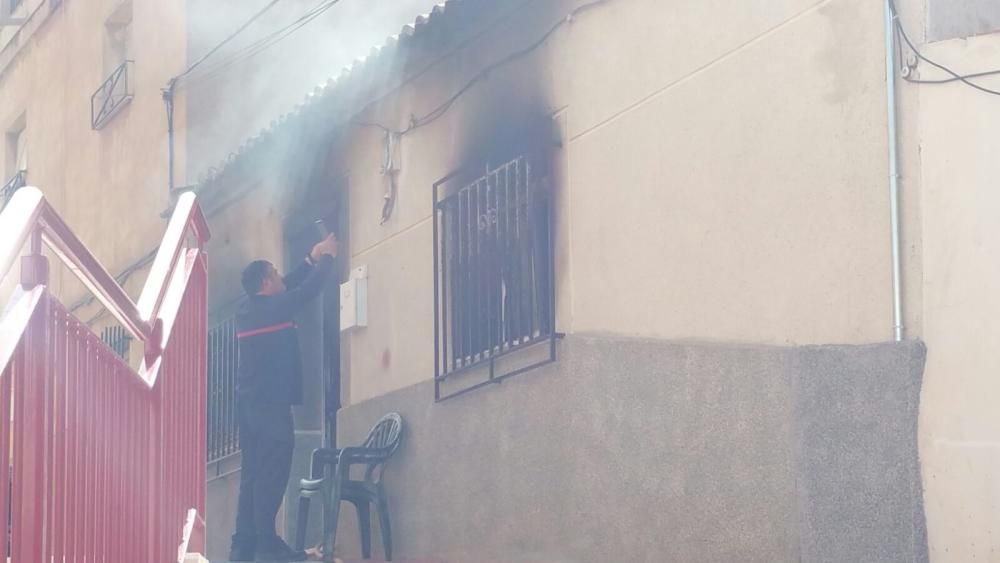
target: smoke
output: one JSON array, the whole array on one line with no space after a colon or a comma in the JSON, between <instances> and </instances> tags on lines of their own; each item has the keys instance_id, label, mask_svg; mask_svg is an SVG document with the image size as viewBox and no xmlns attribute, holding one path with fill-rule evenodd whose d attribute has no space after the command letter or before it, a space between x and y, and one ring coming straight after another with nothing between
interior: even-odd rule
<instances>
[{"instance_id":1,"label":"smoke","mask_svg":"<svg viewBox=\"0 0 1000 563\"><path fill-rule=\"evenodd\" d=\"M367 55L372 48L384 44L388 36L398 33L401 27L434 7L434 0L342 0L305 25L288 33L278 42L250 57L233 59L261 40L285 28L327 0L284 0L277 3L238 36L208 59L178 86L187 108L187 181L192 184L211 167L222 161L246 139L256 135L282 114L289 112L317 86L338 75L357 58ZM188 61L197 60L268 4L271 0L189 0L188 27Z\"/></svg>"}]
</instances>

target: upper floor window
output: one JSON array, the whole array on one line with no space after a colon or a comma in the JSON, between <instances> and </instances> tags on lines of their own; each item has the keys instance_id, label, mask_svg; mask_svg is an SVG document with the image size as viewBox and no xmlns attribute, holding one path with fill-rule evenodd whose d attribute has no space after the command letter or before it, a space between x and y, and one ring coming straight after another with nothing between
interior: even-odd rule
<instances>
[{"instance_id":1,"label":"upper floor window","mask_svg":"<svg viewBox=\"0 0 1000 563\"><path fill-rule=\"evenodd\" d=\"M124 2L109 16L105 23L104 52L104 73L107 77L128 60L132 60L133 18L132 2Z\"/></svg>"},{"instance_id":2,"label":"upper floor window","mask_svg":"<svg viewBox=\"0 0 1000 563\"><path fill-rule=\"evenodd\" d=\"M434 185L435 357L436 400L441 400L531 369L555 360L555 322L553 268L553 209L550 183L543 158L521 156L498 166L486 166L482 176L463 182L449 190L449 182L463 177L455 173Z\"/></svg>"},{"instance_id":3,"label":"upper floor window","mask_svg":"<svg viewBox=\"0 0 1000 563\"><path fill-rule=\"evenodd\" d=\"M9 177L20 171L27 169L27 148L26 117L22 114L8 130L5 135L5 176Z\"/></svg>"},{"instance_id":4,"label":"upper floor window","mask_svg":"<svg viewBox=\"0 0 1000 563\"><path fill-rule=\"evenodd\" d=\"M131 101L133 96L131 71L132 61L132 44L133 30L132 2L125 2L114 11L105 24L104 58L105 80L93 95L91 100L92 122L92 129L100 129Z\"/></svg>"},{"instance_id":5,"label":"upper floor window","mask_svg":"<svg viewBox=\"0 0 1000 563\"><path fill-rule=\"evenodd\" d=\"M4 207L16 190L24 186L26 182L27 160L27 146L26 119L23 114L5 134L4 142L5 146L4 157L4 169L3 183L0 187L0 208Z\"/></svg>"}]
</instances>

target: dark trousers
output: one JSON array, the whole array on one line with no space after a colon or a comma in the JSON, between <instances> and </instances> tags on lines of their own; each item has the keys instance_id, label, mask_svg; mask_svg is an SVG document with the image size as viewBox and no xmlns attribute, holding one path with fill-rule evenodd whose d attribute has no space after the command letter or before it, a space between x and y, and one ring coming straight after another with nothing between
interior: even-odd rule
<instances>
[{"instance_id":1,"label":"dark trousers","mask_svg":"<svg viewBox=\"0 0 1000 563\"><path fill-rule=\"evenodd\" d=\"M290 405L273 404L240 397L238 401L238 420L242 455L240 488L233 545L250 548L270 546L277 536L275 529L275 518L283 498L289 478L294 444L294 427Z\"/></svg>"}]
</instances>

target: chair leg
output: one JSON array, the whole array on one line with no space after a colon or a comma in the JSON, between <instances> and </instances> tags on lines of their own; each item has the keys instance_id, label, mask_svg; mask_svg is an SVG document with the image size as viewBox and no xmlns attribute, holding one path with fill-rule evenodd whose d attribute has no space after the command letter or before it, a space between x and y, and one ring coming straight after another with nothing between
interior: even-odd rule
<instances>
[{"instance_id":1,"label":"chair leg","mask_svg":"<svg viewBox=\"0 0 1000 563\"><path fill-rule=\"evenodd\" d=\"M324 480L324 499L330 499L324 501L323 561L327 563L334 563L334 549L336 542L336 535L338 524L340 501L340 489L339 484L329 484L333 479L329 478Z\"/></svg>"},{"instance_id":2,"label":"chair leg","mask_svg":"<svg viewBox=\"0 0 1000 563\"><path fill-rule=\"evenodd\" d=\"M371 558L371 521L370 506L366 499L355 503L357 512L361 539L362 553L362 557L365 561Z\"/></svg>"},{"instance_id":3,"label":"chair leg","mask_svg":"<svg viewBox=\"0 0 1000 563\"><path fill-rule=\"evenodd\" d=\"M384 553L386 561L392 561L392 542L390 521L388 505L384 493L379 495L377 501L378 505L377 508L383 545Z\"/></svg>"},{"instance_id":4,"label":"chair leg","mask_svg":"<svg viewBox=\"0 0 1000 563\"><path fill-rule=\"evenodd\" d=\"M305 541L309 512L311 498L307 496L300 496L299 501L298 517L296 525L296 529L295 550L303 550Z\"/></svg>"}]
</instances>

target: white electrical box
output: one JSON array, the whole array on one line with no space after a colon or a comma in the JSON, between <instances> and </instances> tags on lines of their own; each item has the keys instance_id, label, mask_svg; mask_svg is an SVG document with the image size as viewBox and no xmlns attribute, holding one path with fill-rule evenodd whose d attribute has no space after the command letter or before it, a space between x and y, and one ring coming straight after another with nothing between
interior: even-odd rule
<instances>
[{"instance_id":1,"label":"white electrical box","mask_svg":"<svg viewBox=\"0 0 1000 563\"><path fill-rule=\"evenodd\" d=\"M352 270L349 280L340 285L340 324L341 332L355 328L367 326L367 285L368 277L367 266L361 266Z\"/></svg>"}]
</instances>

